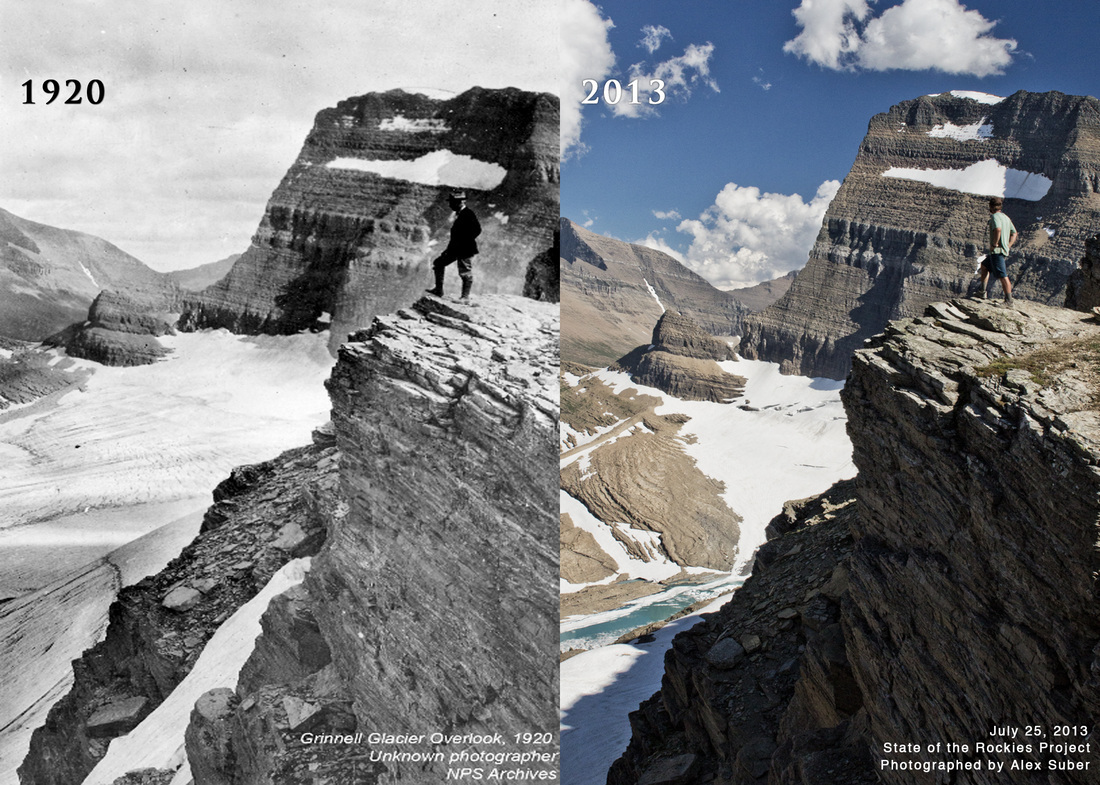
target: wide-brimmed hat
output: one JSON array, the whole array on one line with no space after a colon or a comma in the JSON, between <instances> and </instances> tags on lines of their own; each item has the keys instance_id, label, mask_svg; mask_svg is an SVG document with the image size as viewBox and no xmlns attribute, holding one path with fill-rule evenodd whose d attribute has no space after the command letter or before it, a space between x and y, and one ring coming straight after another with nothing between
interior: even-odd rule
<instances>
[{"instance_id":1,"label":"wide-brimmed hat","mask_svg":"<svg viewBox=\"0 0 1100 785\"><path fill-rule=\"evenodd\" d=\"M467 199L467 195L465 191L453 191L449 194L448 201L459 201Z\"/></svg>"}]
</instances>

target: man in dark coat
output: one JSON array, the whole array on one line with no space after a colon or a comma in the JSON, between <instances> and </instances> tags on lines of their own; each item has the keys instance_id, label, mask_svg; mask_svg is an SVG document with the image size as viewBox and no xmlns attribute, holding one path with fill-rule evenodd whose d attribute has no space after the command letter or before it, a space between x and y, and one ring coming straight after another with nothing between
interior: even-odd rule
<instances>
[{"instance_id":1,"label":"man in dark coat","mask_svg":"<svg viewBox=\"0 0 1100 785\"><path fill-rule=\"evenodd\" d=\"M454 262L458 262L458 269L462 284L461 298L468 301L473 280L472 267L472 257L478 253L476 239L481 232L481 226L474 212L466 206L466 194L462 191L455 191L449 197L449 206L457 214L450 230L450 239L446 248L433 262L435 281L435 287L425 291L436 296L442 296L446 266Z\"/></svg>"}]
</instances>

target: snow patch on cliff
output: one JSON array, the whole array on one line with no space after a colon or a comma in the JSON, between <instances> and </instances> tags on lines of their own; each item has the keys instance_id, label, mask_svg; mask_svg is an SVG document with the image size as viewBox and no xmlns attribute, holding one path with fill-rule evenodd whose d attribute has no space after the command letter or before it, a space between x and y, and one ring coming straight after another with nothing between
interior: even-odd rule
<instances>
[{"instance_id":1,"label":"snow patch on cliff","mask_svg":"<svg viewBox=\"0 0 1100 785\"><path fill-rule=\"evenodd\" d=\"M962 169L924 169L892 167L883 172L881 176L924 182L937 187L973 194L1037 201L1045 197L1052 184L1050 179L1041 174L1008 168L994 159L986 159Z\"/></svg>"},{"instance_id":2,"label":"snow patch on cliff","mask_svg":"<svg viewBox=\"0 0 1100 785\"><path fill-rule=\"evenodd\" d=\"M987 117L975 123L964 126L960 126L950 123L935 126L927 132L928 136L938 138L950 138L962 141L980 141L993 137L992 124L987 122Z\"/></svg>"},{"instance_id":3,"label":"snow patch on cliff","mask_svg":"<svg viewBox=\"0 0 1100 785\"><path fill-rule=\"evenodd\" d=\"M240 670L250 654L261 631L260 618L267 608L272 598L303 581L311 563L309 558L292 560L282 567L255 597L236 611L215 633L205 647L191 671L164 702L159 706L136 728L127 735L112 740L106 754L84 781L83 785L109 785L126 773L146 768L177 769L185 763L184 737L191 711L199 697L209 690L220 687L235 688Z\"/></svg>"},{"instance_id":4,"label":"snow patch on cliff","mask_svg":"<svg viewBox=\"0 0 1100 785\"><path fill-rule=\"evenodd\" d=\"M498 164L482 161L466 155L459 155L447 150L437 150L412 160L385 160L339 157L325 165L330 168L370 172L387 178L403 180L428 185L489 190L498 187L508 172Z\"/></svg>"}]
</instances>

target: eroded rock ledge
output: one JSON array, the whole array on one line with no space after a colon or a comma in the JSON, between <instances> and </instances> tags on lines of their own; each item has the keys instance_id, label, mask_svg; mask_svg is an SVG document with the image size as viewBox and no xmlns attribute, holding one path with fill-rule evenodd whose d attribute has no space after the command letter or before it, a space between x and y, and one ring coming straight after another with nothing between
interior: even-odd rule
<instances>
[{"instance_id":1,"label":"eroded rock ledge","mask_svg":"<svg viewBox=\"0 0 1100 785\"><path fill-rule=\"evenodd\" d=\"M776 520L750 580L719 613L676 638L661 691L630 717L635 737L609 776L608 783L919 783L923 774L879 768L880 759L929 760L937 756L883 754L884 742L967 744L989 740L990 728L1033 724L1089 726L1091 736L1076 741L1097 747L1099 614L1096 609L1097 538L1100 518L1100 324L1085 314L1028 303L1006 308L973 299L931 305L924 316L893 323L856 356L843 395L859 473L852 488L839 487ZM1048 755L1033 751L989 756L1007 763L1005 772L968 771L968 782L989 785L1008 781L1011 760L1039 762L1046 783L1093 783L1095 772L1048 770L1049 761L1088 761L1090 754Z\"/></svg>"}]
</instances>

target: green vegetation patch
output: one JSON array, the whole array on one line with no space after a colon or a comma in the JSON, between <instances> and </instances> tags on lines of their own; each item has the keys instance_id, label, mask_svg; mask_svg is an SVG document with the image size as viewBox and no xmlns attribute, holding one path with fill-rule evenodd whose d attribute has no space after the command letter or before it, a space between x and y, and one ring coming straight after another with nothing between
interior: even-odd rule
<instances>
[{"instance_id":1,"label":"green vegetation patch","mask_svg":"<svg viewBox=\"0 0 1100 785\"><path fill-rule=\"evenodd\" d=\"M1066 370L1075 369L1084 376L1091 376L1100 371L1100 337L1085 338L1056 342L1022 355L998 358L986 365L975 369L976 375L983 378L1003 376L1007 371L1020 369L1028 372L1033 382L1044 387L1050 387ZM1100 393L1096 399L1100 403Z\"/></svg>"}]
</instances>

